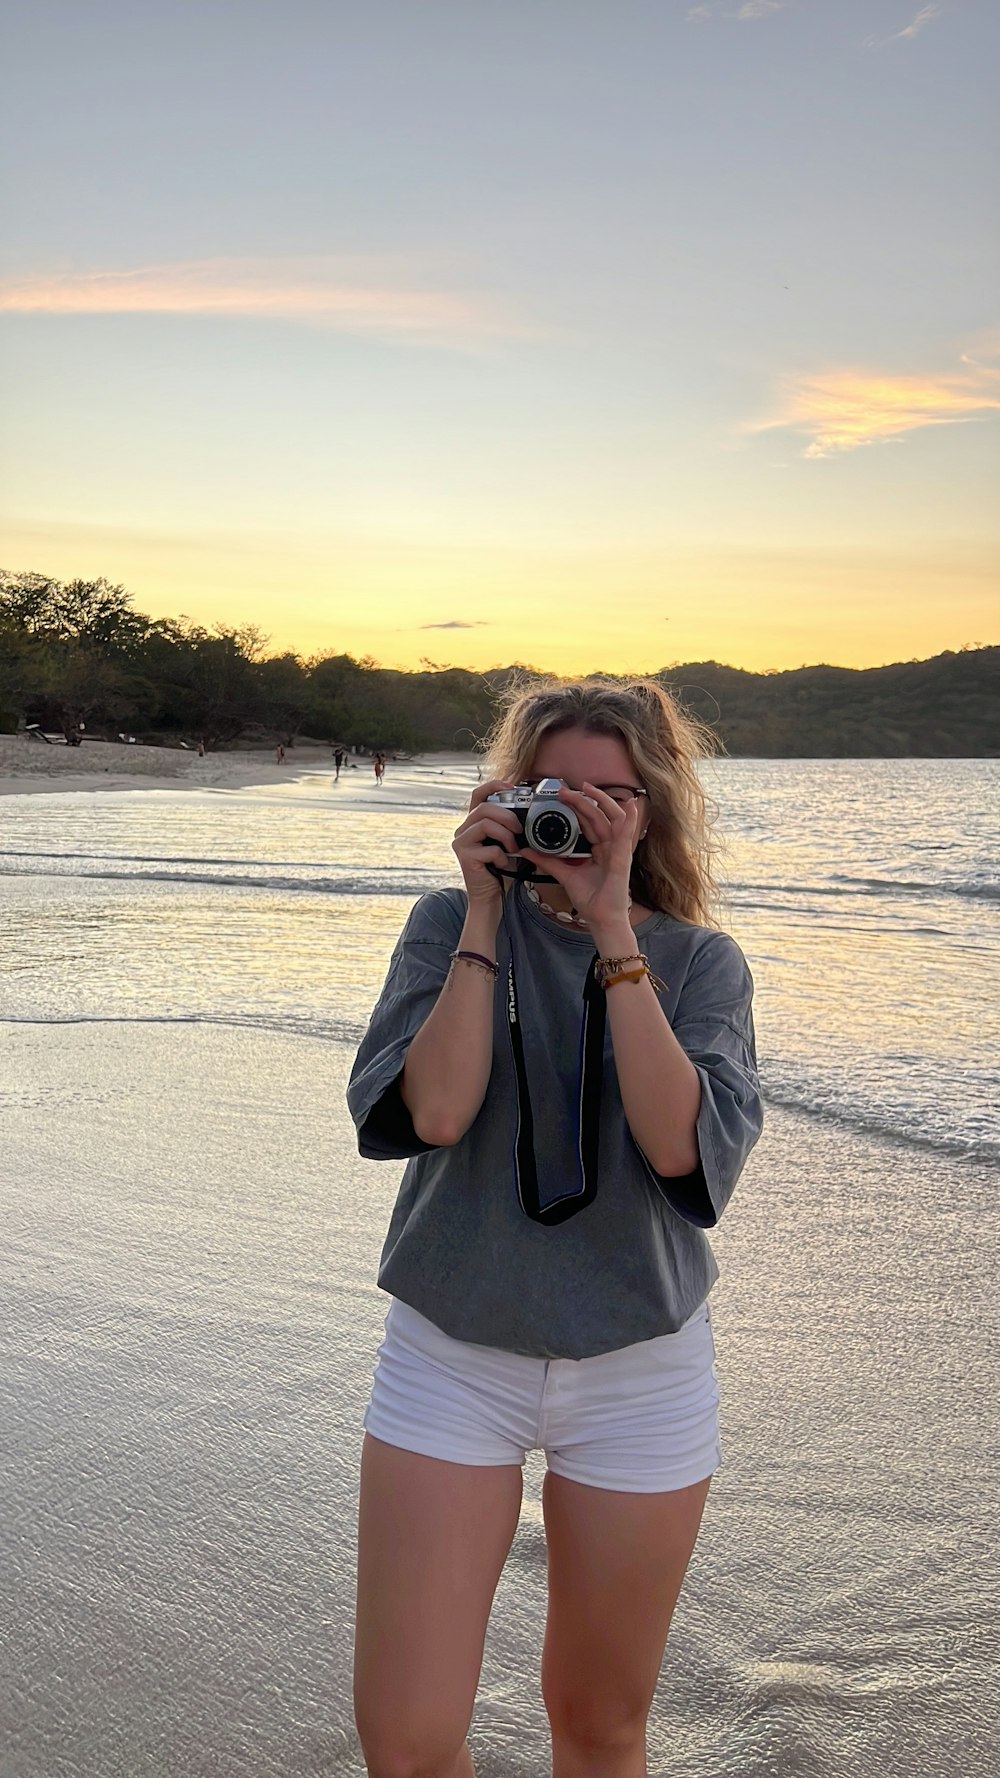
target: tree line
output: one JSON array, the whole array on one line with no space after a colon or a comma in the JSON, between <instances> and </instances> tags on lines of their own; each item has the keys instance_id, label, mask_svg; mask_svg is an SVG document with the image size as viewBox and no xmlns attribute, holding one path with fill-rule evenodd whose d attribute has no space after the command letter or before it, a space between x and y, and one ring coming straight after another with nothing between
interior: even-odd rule
<instances>
[{"instance_id":1,"label":"tree line","mask_svg":"<svg viewBox=\"0 0 1000 1778\"><path fill-rule=\"evenodd\" d=\"M47 731L75 732L82 721L89 736L112 738L124 730L150 745L204 742L209 750L280 741L290 749L300 738L403 752L471 749L486 735L508 686L550 677L521 662L476 672L426 663L417 671L399 671L346 653L268 654L269 639L255 625L202 627L183 618L150 618L135 611L131 593L104 580L59 582L40 573L0 573L0 732L15 733L34 722ZM1000 754L1000 647L976 646L863 670L824 665L757 673L714 662L671 663L651 672L694 715L714 730L730 756L805 757L923 756L996 757Z\"/></svg>"}]
</instances>

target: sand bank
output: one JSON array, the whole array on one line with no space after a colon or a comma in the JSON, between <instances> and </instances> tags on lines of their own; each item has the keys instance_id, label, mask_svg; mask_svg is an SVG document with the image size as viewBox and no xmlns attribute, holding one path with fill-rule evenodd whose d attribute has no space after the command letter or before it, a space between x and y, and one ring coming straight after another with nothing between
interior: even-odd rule
<instances>
[{"instance_id":1,"label":"sand bank","mask_svg":"<svg viewBox=\"0 0 1000 1778\"><path fill-rule=\"evenodd\" d=\"M0 794L135 789L239 788L284 783L306 771L332 769L332 752L328 746L303 745L287 751L284 765L276 764L274 748L208 754L203 757L183 749L85 740L79 748L47 744L24 736L0 735ZM357 763L370 768L367 759Z\"/></svg>"}]
</instances>

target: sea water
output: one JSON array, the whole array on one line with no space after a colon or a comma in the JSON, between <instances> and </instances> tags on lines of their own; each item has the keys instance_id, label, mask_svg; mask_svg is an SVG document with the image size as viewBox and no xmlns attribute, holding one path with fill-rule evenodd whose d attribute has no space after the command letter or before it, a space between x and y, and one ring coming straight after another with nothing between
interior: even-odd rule
<instances>
[{"instance_id":1,"label":"sea water","mask_svg":"<svg viewBox=\"0 0 1000 1778\"><path fill-rule=\"evenodd\" d=\"M387 1302L373 1280L401 1166L360 1161L342 1097L350 1062L409 906L424 890L460 880L450 841L478 775L468 758L392 762L380 791L362 770L300 772L278 788L19 795L0 801L0 1778L362 1773L349 1699L359 1428ZM998 1583L989 1566L997 1313L994 1303L1000 1012L997 761L737 760L703 765L703 784L718 808L723 917L750 962L766 1128L713 1241L722 1275L713 1295L725 1452L673 1627L650 1722L650 1771L678 1778L795 1778L986 1774ZM496 1597L470 1744L483 1778L547 1773L547 1733L537 1676L546 1601L540 1454L530 1455L520 1527Z\"/></svg>"}]
</instances>

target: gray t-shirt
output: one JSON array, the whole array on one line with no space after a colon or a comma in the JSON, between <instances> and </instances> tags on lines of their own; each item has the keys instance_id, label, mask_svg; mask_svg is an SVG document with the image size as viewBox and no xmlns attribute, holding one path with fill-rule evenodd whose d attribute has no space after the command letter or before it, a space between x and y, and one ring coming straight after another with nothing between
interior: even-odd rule
<instances>
[{"instance_id":1,"label":"gray t-shirt","mask_svg":"<svg viewBox=\"0 0 1000 1778\"><path fill-rule=\"evenodd\" d=\"M605 1031L595 1194L566 1219L549 1226L525 1212L515 1160L519 1120L518 1088L508 1017L508 966L513 957L541 1203L551 1203L581 1190L582 991L596 952L590 935L553 922L518 886L509 894L497 937L493 1067L481 1109L467 1133L453 1146L432 1147L419 1139L398 1087L409 1044L435 1005L464 925L468 905L464 889L441 889L422 896L410 913L353 1067L347 1094L362 1157L408 1160L382 1251L377 1283L455 1338L534 1357L581 1359L677 1331L705 1298L720 1274L704 1230L717 1224L764 1125L752 1017L753 978L738 944L729 934L657 912L636 928L637 945L668 989L658 997L671 1026L702 1080L702 1101L697 1123L698 1168L682 1177L656 1175L632 1136L621 1102L609 1020Z\"/></svg>"}]
</instances>

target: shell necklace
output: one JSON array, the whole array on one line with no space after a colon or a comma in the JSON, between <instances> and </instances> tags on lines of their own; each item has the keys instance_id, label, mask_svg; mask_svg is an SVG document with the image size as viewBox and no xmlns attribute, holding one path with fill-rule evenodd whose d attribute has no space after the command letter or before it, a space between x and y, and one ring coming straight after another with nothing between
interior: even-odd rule
<instances>
[{"instance_id":1,"label":"shell necklace","mask_svg":"<svg viewBox=\"0 0 1000 1778\"><path fill-rule=\"evenodd\" d=\"M525 885L528 896L538 907L558 921L568 925L574 925L589 931L587 920L580 917L575 907L568 911L556 909L542 899L530 882L526 880ZM629 894L628 901L628 908L630 912L632 905L632 898Z\"/></svg>"}]
</instances>

